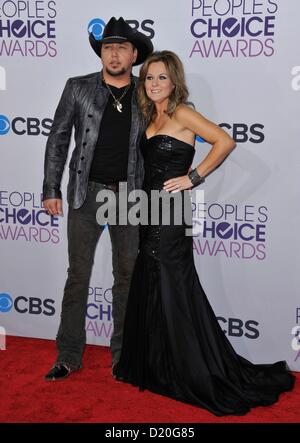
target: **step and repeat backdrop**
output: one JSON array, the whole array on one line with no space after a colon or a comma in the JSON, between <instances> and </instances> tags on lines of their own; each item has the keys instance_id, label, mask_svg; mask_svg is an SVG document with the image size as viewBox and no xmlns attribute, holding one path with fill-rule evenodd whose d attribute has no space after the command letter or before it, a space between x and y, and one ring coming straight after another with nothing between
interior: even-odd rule
<instances>
[{"instance_id":1,"label":"step and repeat backdrop","mask_svg":"<svg viewBox=\"0 0 300 443\"><path fill-rule=\"evenodd\" d=\"M293 370L300 371L300 305L299 238L300 208L299 168L300 160L300 59L299 54L300 32L299 24L300 4L299 0L212 0L135 0L107 2L95 0L76 2L69 0L0 0L0 241L1 255L0 278L0 334L4 334L54 339L59 325L61 302L68 264L66 230L67 205L64 201L64 217L51 217L43 210L41 199L45 145L56 107L66 81L70 77L100 71L101 63L88 43L88 32L93 32L96 38L101 38L103 28L111 16L123 16L131 26L143 32L152 39L156 50L169 49L177 53L184 63L191 100L198 111L224 128L237 141L237 147L226 161L203 184L204 202L193 201L193 217L203 225L203 234L194 234L194 257L202 284L224 331L237 351L254 362L270 362L285 358ZM91 344L108 345L112 329L112 279L110 239L107 228L98 245L90 286L86 317L87 340ZM194 167L211 147L198 136ZM61 188L65 197L68 171L66 167ZM75 145L72 138L69 154ZM140 68L134 67L137 76Z\"/></svg>"}]
</instances>

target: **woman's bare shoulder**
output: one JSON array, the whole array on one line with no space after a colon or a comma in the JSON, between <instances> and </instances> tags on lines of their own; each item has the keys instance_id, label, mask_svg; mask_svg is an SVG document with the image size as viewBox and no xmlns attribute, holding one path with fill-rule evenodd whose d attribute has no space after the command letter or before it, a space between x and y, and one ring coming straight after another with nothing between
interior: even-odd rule
<instances>
[{"instance_id":1,"label":"woman's bare shoulder","mask_svg":"<svg viewBox=\"0 0 300 443\"><path fill-rule=\"evenodd\" d=\"M174 117L176 120L184 122L187 119L194 119L198 117L199 118L200 117L201 119L202 115L199 112L194 109L193 105L185 104L181 104L176 107L176 108L174 112Z\"/></svg>"}]
</instances>

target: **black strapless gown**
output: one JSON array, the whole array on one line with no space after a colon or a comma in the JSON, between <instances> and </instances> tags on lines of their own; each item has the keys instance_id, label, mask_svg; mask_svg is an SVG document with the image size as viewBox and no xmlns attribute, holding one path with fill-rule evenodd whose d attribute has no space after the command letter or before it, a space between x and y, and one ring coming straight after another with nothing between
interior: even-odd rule
<instances>
[{"instance_id":1,"label":"black strapless gown","mask_svg":"<svg viewBox=\"0 0 300 443\"><path fill-rule=\"evenodd\" d=\"M267 406L277 401L280 393L293 389L294 377L288 369L285 361L280 361L273 364L253 364L236 353L219 325L200 283L195 267L193 256L192 237L185 235L186 224L180 225L141 226L141 235L140 248L133 273L126 314L122 353L115 372L118 379L139 387L206 409L218 416L233 414L242 416L255 406ZM145 164L144 190L161 189L167 179L186 174L192 162L195 150L191 145L167 135L156 135L147 140L145 136L142 148Z\"/></svg>"}]
</instances>

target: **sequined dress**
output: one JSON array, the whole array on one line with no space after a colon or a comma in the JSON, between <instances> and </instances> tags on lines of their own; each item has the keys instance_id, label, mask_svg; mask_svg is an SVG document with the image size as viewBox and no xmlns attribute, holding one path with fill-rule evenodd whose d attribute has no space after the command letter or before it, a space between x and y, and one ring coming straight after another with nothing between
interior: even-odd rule
<instances>
[{"instance_id":1,"label":"sequined dress","mask_svg":"<svg viewBox=\"0 0 300 443\"><path fill-rule=\"evenodd\" d=\"M253 364L236 353L221 328L203 290L196 271L193 258L192 237L185 235L185 230L189 225L183 220L181 225L173 224L171 216L171 224L165 225L161 223L157 226L141 226L140 247L132 278L126 314L122 352L120 360L116 368L116 375L118 379L144 389L204 408L218 416L229 415L243 415L255 406L267 406L277 401L280 393L293 389L294 378L288 369L285 360L270 364ZM193 146L167 135L157 135L148 139L144 138L142 146L145 168L144 190L150 195L151 190L161 190L166 179L186 174L192 162L195 152Z\"/></svg>"}]
</instances>

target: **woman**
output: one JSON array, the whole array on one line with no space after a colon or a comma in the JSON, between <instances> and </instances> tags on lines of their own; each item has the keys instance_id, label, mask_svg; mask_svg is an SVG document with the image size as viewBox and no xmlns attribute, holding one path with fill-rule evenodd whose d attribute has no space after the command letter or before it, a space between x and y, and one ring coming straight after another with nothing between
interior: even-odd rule
<instances>
[{"instance_id":1,"label":"woman","mask_svg":"<svg viewBox=\"0 0 300 443\"><path fill-rule=\"evenodd\" d=\"M132 279L127 308L121 359L114 369L115 378L152 391L207 409L216 415L244 415L252 406L269 405L276 402L280 393L292 389L294 378L283 361L268 365L256 365L237 355L219 325L200 283L193 260L192 237L184 235L188 225L183 219L180 225L174 224L175 204L171 208L171 224L164 224L154 225L142 226L140 248ZM138 93L141 110L147 120L147 128L141 149L144 157L145 169L144 190L150 195L153 190L186 193L188 189L203 182L205 177L221 163L235 146L234 141L220 128L187 105L188 92L185 83L182 63L176 55L169 51L155 52L146 61L141 69ZM194 144L196 133L213 145L208 154L196 168L188 172L194 156Z\"/></svg>"}]
</instances>

